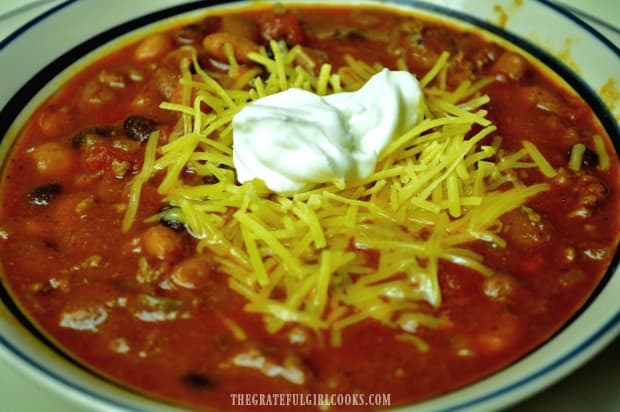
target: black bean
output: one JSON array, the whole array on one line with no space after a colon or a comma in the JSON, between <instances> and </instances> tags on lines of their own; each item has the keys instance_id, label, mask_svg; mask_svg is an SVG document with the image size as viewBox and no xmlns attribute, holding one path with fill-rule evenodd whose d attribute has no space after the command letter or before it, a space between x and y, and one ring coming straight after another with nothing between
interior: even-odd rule
<instances>
[{"instance_id":1,"label":"black bean","mask_svg":"<svg viewBox=\"0 0 620 412\"><path fill-rule=\"evenodd\" d=\"M598 154L594 151L587 147L586 147L582 157L581 167L588 169L594 168L599 165L599 161ZM573 146L570 146L566 153L567 160L570 159L573 148Z\"/></svg>"},{"instance_id":2,"label":"black bean","mask_svg":"<svg viewBox=\"0 0 620 412\"><path fill-rule=\"evenodd\" d=\"M59 195L62 190L62 185L57 183L51 183L34 188L27 196L28 200L28 203L37 206L43 206L47 205L52 201Z\"/></svg>"},{"instance_id":3,"label":"black bean","mask_svg":"<svg viewBox=\"0 0 620 412\"><path fill-rule=\"evenodd\" d=\"M214 388L215 384L211 378L204 374L195 372L189 372L181 377L182 382L187 385L194 388L201 389L209 389Z\"/></svg>"},{"instance_id":4,"label":"black bean","mask_svg":"<svg viewBox=\"0 0 620 412\"><path fill-rule=\"evenodd\" d=\"M202 182L205 184L215 184L219 182L219 179L214 175L207 175L202 178Z\"/></svg>"},{"instance_id":5,"label":"black bean","mask_svg":"<svg viewBox=\"0 0 620 412\"><path fill-rule=\"evenodd\" d=\"M160 220L160 223L169 228L175 231L181 231L185 229L185 225L181 222L174 220L168 218L164 216L161 216L159 222Z\"/></svg>"},{"instance_id":6,"label":"black bean","mask_svg":"<svg viewBox=\"0 0 620 412\"><path fill-rule=\"evenodd\" d=\"M599 162L598 154L594 151L586 147L586 149L583 154L582 162L582 166L586 168L593 168L597 166L598 166Z\"/></svg>"},{"instance_id":7,"label":"black bean","mask_svg":"<svg viewBox=\"0 0 620 412\"><path fill-rule=\"evenodd\" d=\"M72 138L72 139L71 143L73 148L79 149L83 147L84 143L87 138L87 134L83 131L82 131L78 133Z\"/></svg>"},{"instance_id":8,"label":"black bean","mask_svg":"<svg viewBox=\"0 0 620 412\"><path fill-rule=\"evenodd\" d=\"M50 240L44 240L44 244L47 248L55 251L59 251L60 250L57 244L54 242Z\"/></svg>"},{"instance_id":9,"label":"black bean","mask_svg":"<svg viewBox=\"0 0 620 412\"><path fill-rule=\"evenodd\" d=\"M125 132L129 138L143 142L147 140L152 132L156 129L157 125L155 121L141 116L134 115L126 118L124 124L124 128Z\"/></svg>"},{"instance_id":10,"label":"black bean","mask_svg":"<svg viewBox=\"0 0 620 412\"><path fill-rule=\"evenodd\" d=\"M159 223L177 232L185 230L185 225L181 221L174 219L174 214L170 213L164 213L173 209L170 205L165 205L159 209L159 213L160 211L160 216Z\"/></svg>"},{"instance_id":11,"label":"black bean","mask_svg":"<svg viewBox=\"0 0 620 412\"><path fill-rule=\"evenodd\" d=\"M198 73L198 69L197 71L196 66L194 63L192 63L188 66L190 74L194 75ZM202 55L205 53L202 53L198 55L198 60L201 65L202 63Z\"/></svg>"},{"instance_id":12,"label":"black bean","mask_svg":"<svg viewBox=\"0 0 620 412\"><path fill-rule=\"evenodd\" d=\"M273 49L272 49L270 44L268 44L265 48L266 54L268 58L273 60L275 59L275 55Z\"/></svg>"}]
</instances>

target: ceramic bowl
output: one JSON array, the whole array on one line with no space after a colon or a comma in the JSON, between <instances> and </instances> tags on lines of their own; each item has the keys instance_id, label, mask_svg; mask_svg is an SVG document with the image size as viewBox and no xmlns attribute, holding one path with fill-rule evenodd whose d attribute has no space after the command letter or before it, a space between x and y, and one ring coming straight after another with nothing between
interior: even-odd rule
<instances>
[{"instance_id":1,"label":"ceramic bowl","mask_svg":"<svg viewBox=\"0 0 620 412\"><path fill-rule=\"evenodd\" d=\"M0 44L0 71L4 79L0 83L0 136L13 136L36 105L46 97L74 70L114 46L120 37L138 36L169 19L198 12L205 7L230 7L222 1L195 1L191 2L162 0L137 1L115 0L72 0L63 3L16 31ZM524 49L554 70L591 104L618 147L620 138L617 120L620 116L620 106L613 114L604 104L599 93L604 84L619 75L620 51L586 24L546 1L496 0L492 2L469 0L455 1L441 0L413 1L382 1L394 6L415 9L421 14L437 15L459 26L484 30ZM420 411L473 411L496 410L522 400L570 373L596 354L620 332L620 274L617 253L611 267L600 286L574 318L547 342L509 367L478 382L446 395L402 409ZM87 410L175 410L173 406L163 405L103 380L71 361L49 342L20 311L2 286L0 292L0 356L34 380ZM6 151L11 140L5 137L1 151Z\"/></svg>"}]
</instances>

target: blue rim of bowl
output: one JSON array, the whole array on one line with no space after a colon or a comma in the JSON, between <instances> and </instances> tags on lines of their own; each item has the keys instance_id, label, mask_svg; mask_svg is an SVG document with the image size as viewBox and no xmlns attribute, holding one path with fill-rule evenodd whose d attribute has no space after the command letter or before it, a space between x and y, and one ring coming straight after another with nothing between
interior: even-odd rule
<instances>
[{"instance_id":1,"label":"blue rim of bowl","mask_svg":"<svg viewBox=\"0 0 620 412\"><path fill-rule=\"evenodd\" d=\"M89 52L120 36L124 35L145 25L211 6L234 3L230 0L201 0L159 10L118 25L98 34L74 47L44 67L12 96L0 113L0 141L24 106L34 95L33 90L38 90L56 75ZM620 153L620 129L617 122L596 93L568 67L532 43L489 23L455 10L418 0L387 0L388 4L403 6L416 10L426 11L439 16L447 16L455 20L470 24L477 29L489 32L530 53L544 65L560 76L584 99L588 102L611 138L617 153ZM467 409L501 397L550 373L582 353L600 339L610 333L620 322L620 309L595 331L566 354L541 368L512 383L471 399L438 411L453 411ZM21 311L4 284L0 280L0 299L23 327L54 352L77 367L124 390L132 391L90 369L74 359L56 345ZM99 402L127 410L136 410L132 406L95 392L63 377L30 357L7 340L0 331L0 344L17 357L41 373L70 388ZM582 19L547 0L533 0L569 20L591 34L620 59L620 49ZM602 280L584 304L547 342L551 340L574 322L597 298L620 264L620 250L617 250ZM15 39L50 16L78 1L68 0L43 13L16 30L0 43L0 52ZM534 349L520 358L518 362L538 349Z\"/></svg>"}]
</instances>

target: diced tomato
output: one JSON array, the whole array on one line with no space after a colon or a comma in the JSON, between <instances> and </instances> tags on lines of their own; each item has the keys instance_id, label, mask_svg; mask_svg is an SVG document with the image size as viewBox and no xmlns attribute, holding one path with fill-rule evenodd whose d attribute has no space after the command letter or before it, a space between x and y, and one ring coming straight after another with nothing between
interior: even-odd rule
<instances>
[{"instance_id":1,"label":"diced tomato","mask_svg":"<svg viewBox=\"0 0 620 412\"><path fill-rule=\"evenodd\" d=\"M94 144L94 145L84 148L81 153L81 162L84 169L91 172L98 172L104 170L109 167L114 160L127 161L131 161L129 154L123 151L107 145L105 144Z\"/></svg>"}]
</instances>

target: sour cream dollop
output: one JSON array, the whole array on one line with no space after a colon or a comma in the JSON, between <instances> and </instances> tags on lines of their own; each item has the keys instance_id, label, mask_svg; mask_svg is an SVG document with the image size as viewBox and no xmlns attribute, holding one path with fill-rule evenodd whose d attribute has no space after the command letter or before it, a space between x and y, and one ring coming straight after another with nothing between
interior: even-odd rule
<instances>
[{"instance_id":1,"label":"sour cream dollop","mask_svg":"<svg viewBox=\"0 0 620 412\"><path fill-rule=\"evenodd\" d=\"M385 69L369 79L367 83L357 91L337 93L322 97L304 90L294 88L262 98L245 106L233 119L233 158L238 180L242 183L256 178L262 179L270 190L280 193L301 191L321 183L368 177L375 169L378 156L391 140L395 136L414 126L421 118L424 97L416 77L405 71L392 71Z\"/></svg>"}]
</instances>

